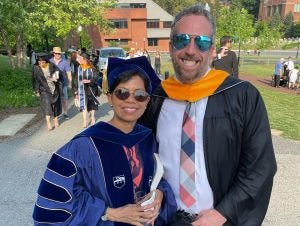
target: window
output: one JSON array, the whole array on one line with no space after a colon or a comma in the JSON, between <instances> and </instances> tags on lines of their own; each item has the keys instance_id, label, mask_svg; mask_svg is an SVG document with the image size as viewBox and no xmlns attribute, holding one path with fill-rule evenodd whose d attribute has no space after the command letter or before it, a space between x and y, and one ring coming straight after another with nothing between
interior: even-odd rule
<instances>
[{"instance_id":1,"label":"window","mask_svg":"<svg viewBox=\"0 0 300 226\"><path fill-rule=\"evenodd\" d=\"M119 3L117 6L117 8L146 8L146 3Z\"/></svg>"},{"instance_id":2,"label":"window","mask_svg":"<svg viewBox=\"0 0 300 226\"><path fill-rule=\"evenodd\" d=\"M117 6L117 8L130 8L130 5L126 3L119 3Z\"/></svg>"},{"instance_id":3,"label":"window","mask_svg":"<svg viewBox=\"0 0 300 226\"><path fill-rule=\"evenodd\" d=\"M159 28L159 20L148 20L147 23L147 28Z\"/></svg>"},{"instance_id":4,"label":"window","mask_svg":"<svg viewBox=\"0 0 300 226\"><path fill-rule=\"evenodd\" d=\"M300 12L300 4L295 4L294 7L294 12Z\"/></svg>"},{"instance_id":5,"label":"window","mask_svg":"<svg viewBox=\"0 0 300 226\"><path fill-rule=\"evenodd\" d=\"M148 46L158 46L158 39L156 38L148 38Z\"/></svg>"},{"instance_id":6,"label":"window","mask_svg":"<svg viewBox=\"0 0 300 226\"><path fill-rule=\"evenodd\" d=\"M146 3L131 3L130 6L130 8L146 8Z\"/></svg>"},{"instance_id":7,"label":"window","mask_svg":"<svg viewBox=\"0 0 300 226\"><path fill-rule=\"evenodd\" d=\"M123 19L118 19L120 20L110 20L114 27L118 29L126 29L128 28L128 24L127 20Z\"/></svg>"},{"instance_id":8,"label":"window","mask_svg":"<svg viewBox=\"0 0 300 226\"><path fill-rule=\"evenodd\" d=\"M267 11L267 15L268 17L271 16L271 8L272 7L268 6Z\"/></svg>"},{"instance_id":9,"label":"window","mask_svg":"<svg viewBox=\"0 0 300 226\"><path fill-rule=\"evenodd\" d=\"M106 39L106 41L108 44L110 43L114 43L114 45L109 45L110 46L115 46L115 45L124 46L128 45L128 39Z\"/></svg>"},{"instance_id":10,"label":"window","mask_svg":"<svg viewBox=\"0 0 300 226\"><path fill-rule=\"evenodd\" d=\"M271 16L272 15L274 15L276 11L276 5L273 5L272 10Z\"/></svg>"},{"instance_id":11,"label":"window","mask_svg":"<svg viewBox=\"0 0 300 226\"><path fill-rule=\"evenodd\" d=\"M171 28L172 21L164 21L163 24L163 28Z\"/></svg>"},{"instance_id":12,"label":"window","mask_svg":"<svg viewBox=\"0 0 300 226\"><path fill-rule=\"evenodd\" d=\"M278 6L278 11L281 16L282 14L282 5L280 3Z\"/></svg>"}]
</instances>

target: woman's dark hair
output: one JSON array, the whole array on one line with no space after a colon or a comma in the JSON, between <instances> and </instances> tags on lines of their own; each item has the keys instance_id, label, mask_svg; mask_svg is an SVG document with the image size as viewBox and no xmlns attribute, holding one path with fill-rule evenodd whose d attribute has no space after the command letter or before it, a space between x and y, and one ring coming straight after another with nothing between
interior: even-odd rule
<instances>
[{"instance_id":1,"label":"woman's dark hair","mask_svg":"<svg viewBox=\"0 0 300 226\"><path fill-rule=\"evenodd\" d=\"M38 65L38 62L41 61L47 61L45 62L49 63L49 56L45 54L46 55L40 54L36 54L36 56L35 61L36 59L35 65Z\"/></svg>"},{"instance_id":2,"label":"woman's dark hair","mask_svg":"<svg viewBox=\"0 0 300 226\"><path fill-rule=\"evenodd\" d=\"M120 83L124 83L128 81L133 77L136 76L140 77L143 81L144 82L144 86L147 92L150 93L150 83L149 78L142 73L138 70L130 70L128 71L123 72L114 80L113 84L109 88L109 93L112 93L115 89Z\"/></svg>"}]
</instances>

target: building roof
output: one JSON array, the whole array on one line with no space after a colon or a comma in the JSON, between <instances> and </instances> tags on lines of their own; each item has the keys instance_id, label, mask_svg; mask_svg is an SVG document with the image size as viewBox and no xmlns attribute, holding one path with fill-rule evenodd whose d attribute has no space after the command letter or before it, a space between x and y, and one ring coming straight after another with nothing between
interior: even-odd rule
<instances>
[{"instance_id":1,"label":"building roof","mask_svg":"<svg viewBox=\"0 0 300 226\"><path fill-rule=\"evenodd\" d=\"M173 21L173 16L171 15L163 9L157 4L151 0L120 0L117 2L122 3L128 3L126 4L135 3L144 3L146 4L147 14L147 19L158 19L161 21Z\"/></svg>"}]
</instances>

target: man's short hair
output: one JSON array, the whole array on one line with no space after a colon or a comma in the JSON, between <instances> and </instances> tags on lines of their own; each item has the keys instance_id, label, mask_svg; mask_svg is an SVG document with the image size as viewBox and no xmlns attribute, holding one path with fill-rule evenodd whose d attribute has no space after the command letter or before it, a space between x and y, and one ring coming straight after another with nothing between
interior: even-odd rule
<instances>
[{"instance_id":1,"label":"man's short hair","mask_svg":"<svg viewBox=\"0 0 300 226\"><path fill-rule=\"evenodd\" d=\"M184 9L175 16L171 26L170 39L172 40L173 35L176 34L175 25L184 17L193 15L202 16L203 16L208 20L212 27L212 39L213 43L215 43L216 29L215 19L208 9L206 9L205 6L200 3L198 3L188 8L186 8Z\"/></svg>"},{"instance_id":2,"label":"man's short hair","mask_svg":"<svg viewBox=\"0 0 300 226\"><path fill-rule=\"evenodd\" d=\"M220 40L220 45L223 46L227 44L228 42L232 42L232 37L230 36L223 36Z\"/></svg>"}]
</instances>

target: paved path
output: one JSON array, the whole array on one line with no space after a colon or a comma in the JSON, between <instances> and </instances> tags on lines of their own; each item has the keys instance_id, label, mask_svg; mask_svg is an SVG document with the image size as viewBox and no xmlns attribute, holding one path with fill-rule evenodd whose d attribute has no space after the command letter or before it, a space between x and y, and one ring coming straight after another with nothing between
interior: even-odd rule
<instances>
[{"instance_id":1,"label":"paved path","mask_svg":"<svg viewBox=\"0 0 300 226\"><path fill-rule=\"evenodd\" d=\"M51 154L82 130L82 116L73 106L70 110L70 119L66 121L61 120L61 127L49 132L43 122L30 130L27 130L25 134L18 135L15 139L10 139L0 143L0 157L1 161L0 168L0 181L1 185L0 194L0 226L26 226L32 225L31 215L35 200L37 188ZM278 171L275 178L275 182L269 209L265 220L263 226L300 226L300 143L285 139L278 136L273 136L273 140L278 166ZM99 100L102 104L96 115L98 120L107 121L112 115L109 105L105 101L102 95Z\"/></svg>"}]
</instances>

